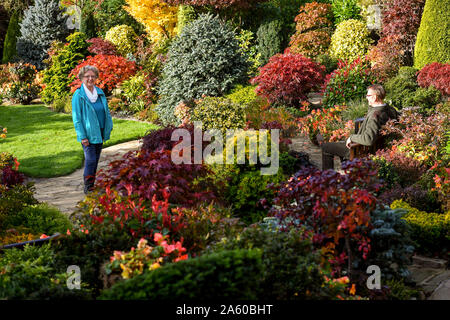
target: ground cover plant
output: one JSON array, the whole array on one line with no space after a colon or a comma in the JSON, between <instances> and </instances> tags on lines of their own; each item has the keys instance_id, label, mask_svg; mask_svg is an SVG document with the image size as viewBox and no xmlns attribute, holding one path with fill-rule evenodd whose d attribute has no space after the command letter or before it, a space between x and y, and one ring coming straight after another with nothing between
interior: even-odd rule
<instances>
[{"instance_id":1,"label":"ground cover plant","mask_svg":"<svg viewBox=\"0 0 450 320\"><path fill-rule=\"evenodd\" d=\"M21 163L20 171L30 176L39 177L48 177L68 174L81 167L83 160L83 151L80 144L76 140L76 136L73 126L71 116L66 114L56 114L41 105L34 105L28 106L14 105L12 106L0 106L0 112L2 123L9 131L8 139L1 142L0 151L7 151L13 153ZM111 139L104 144L105 147L134 139L144 135L147 130L156 128L155 125L124 120L114 119L114 134Z\"/></svg>"}]
</instances>

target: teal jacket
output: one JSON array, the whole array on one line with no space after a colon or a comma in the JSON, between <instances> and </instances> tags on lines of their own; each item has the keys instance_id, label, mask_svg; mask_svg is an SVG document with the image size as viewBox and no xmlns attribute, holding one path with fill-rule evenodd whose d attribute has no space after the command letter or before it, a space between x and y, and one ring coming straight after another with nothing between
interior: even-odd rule
<instances>
[{"instance_id":1,"label":"teal jacket","mask_svg":"<svg viewBox=\"0 0 450 320\"><path fill-rule=\"evenodd\" d=\"M72 98L72 116L75 129L77 136L77 141L80 142L84 139L88 139L91 144L98 144L103 142L102 136L97 115L93 106L86 95L83 88L81 87L76 90ZM106 115L104 132L103 133L104 141L110 140L110 134L113 128L113 122L109 110L106 97L103 91L99 88L95 87L98 93L98 97L100 98L105 109L105 115Z\"/></svg>"}]
</instances>

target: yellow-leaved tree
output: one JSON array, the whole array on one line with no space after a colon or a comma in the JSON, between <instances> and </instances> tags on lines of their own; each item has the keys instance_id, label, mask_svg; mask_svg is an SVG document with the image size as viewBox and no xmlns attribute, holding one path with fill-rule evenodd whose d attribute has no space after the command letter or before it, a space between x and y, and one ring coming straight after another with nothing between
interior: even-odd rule
<instances>
[{"instance_id":1,"label":"yellow-leaved tree","mask_svg":"<svg viewBox=\"0 0 450 320\"><path fill-rule=\"evenodd\" d=\"M126 0L127 4L124 9L138 21L144 25L146 30L152 41L157 42L165 37L168 38L175 35L175 29L177 21L177 6L170 6L162 0Z\"/></svg>"}]
</instances>

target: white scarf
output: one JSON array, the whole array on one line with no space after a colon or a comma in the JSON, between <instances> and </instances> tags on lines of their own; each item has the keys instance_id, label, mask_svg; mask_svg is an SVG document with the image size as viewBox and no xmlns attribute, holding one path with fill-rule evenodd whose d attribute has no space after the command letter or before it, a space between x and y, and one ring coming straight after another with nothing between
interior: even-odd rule
<instances>
[{"instance_id":1,"label":"white scarf","mask_svg":"<svg viewBox=\"0 0 450 320\"><path fill-rule=\"evenodd\" d=\"M94 85L94 87L93 94L83 83L82 85L84 90L88 98L91 102L91 103L95 103L97 101L98 95L97 91L95 87Z\"/></svg>"}]
</instances>

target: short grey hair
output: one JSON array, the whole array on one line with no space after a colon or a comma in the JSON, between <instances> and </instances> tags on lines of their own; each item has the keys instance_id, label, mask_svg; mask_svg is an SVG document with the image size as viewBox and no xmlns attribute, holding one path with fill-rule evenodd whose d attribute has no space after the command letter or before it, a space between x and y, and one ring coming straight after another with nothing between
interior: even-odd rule
<instances>
[{"instance_id":1,"label":"short grey hair","mask_svg":"<svg viewBox=\"0 0 450 320\"><path fill-rule=\"evenodd\" d=\"M93 72L97 79L99 75L99 73L98 69L94 66L88 65L86 65L79 70L78 77L81 81L84 76L86 72L91 71Z\"/></svg>"}]
</instances>

